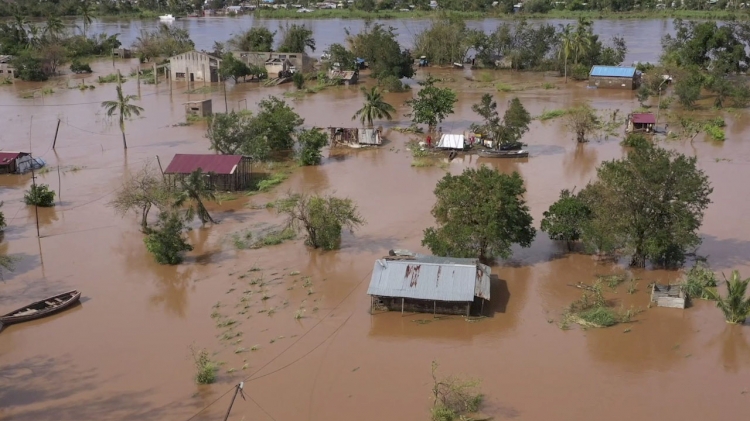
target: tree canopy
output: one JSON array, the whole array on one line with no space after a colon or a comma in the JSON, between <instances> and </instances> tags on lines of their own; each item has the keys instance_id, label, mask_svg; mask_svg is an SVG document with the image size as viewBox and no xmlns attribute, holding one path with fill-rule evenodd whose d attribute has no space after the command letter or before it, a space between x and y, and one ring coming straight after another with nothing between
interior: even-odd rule
<instances>
[{"instance_id":1,"label":"tree canopy","mask_svg":"<svg viewBox=\"0 0 750 421\"><path fill-rule=\"evenodd\" d=\"M342 229L346 228L352 231L366 222L360 214L355 203L349 198L344 199L333 196L294 194L280 200L277 206L278 212L286 215L288 225L296 229L303 229L306 233L306 244L314 248L321 248L325 250L332 250L340 247Z\"/></svg>"},{"instance_id":2,"label":"tree canopy","mask_svg":"<svg viewBox=\"0 0 750 421\"><path fill-rule=\"evenodd\" d=\"M407 117L411 117L412 121L416 124L427 124L430 132L449 115L453 113L454 105L458 100L455 92L449 88L440 88L435 85L436 80L432 76L428 75L427 79L418 83L422 88L418 91L416 97L405 102L413 109Z\"/></svg>"},{"instance_id":3,"label":"tree canopy","mask_svg":"<svg viewBox=\"0 0 750 421\"><path fill-rule=\"evenodd\" d=\"M388 77L410 78L414 75L413 58L408 50L402 50L396 38L395 28L387 27L377 23L373 24L367 23L362 31L354 36L346 29L347 40L353 53L358 57L365 59L371 70L371 75L376 78L381 79Z\"/></svg>"},{"instance_id":4,"label":"tree canopy","mask_svg":"<svg viewBox=\"0 0 750 421\"><path fill-rule=\"evenodd\" d=\"M269 52L273 51L273 45L276 32L273 32L264 27L259 26L255 26L245 31L238 34L229 40L229 45L234 49L239 51L254 52Z\"/></svg>"},{"instance_id":5,"label":"tree canopy","mask_svg":"<svg viewBox=\"0 0 750 421\"><path fill-rule=\"evenodd\" d=\"M569 250L571 250L573 243L581 238L583 222L589 219L591 212L587 205L579 198L569 190L565 189L561 191L559 200L552 204L549 209L543 213L544 217L541 222L541 231L546 232L552 240L565 241Z\"/></svg>"},{"instance_id":6,"label":"tree canopy","mask_svg":"<svg viewBox=\"0 0 750 421\"><path fill-rule=\"evenodd\" d=\"M439 181L435 189L437 201L432 210L432 214L436 219L437 227L425 229L423 242L434 254L440 256L489 258L494 257L508 258L512 255L511 246L516 243L526 248L530 246L536 232L532 225L532 218L523 196L526 191L521 176L516 172L510 175L500 173L486 166L475 169L467 169L459 176L447 174Z\"/></svg>"},{"instance_id":7,"label":"tree canopy","mask_svg":"<svg viewBox=\"0 0 750 421\"><path fill-rule=\"evenodd\" d=\"M312 30L303 24L301 25L295 24L287 25L288 26L282 28L281 41L278 50L279 52L294 53L302 53L307 48L314 52L316 46Z\"/></svg>"}]
</instances>

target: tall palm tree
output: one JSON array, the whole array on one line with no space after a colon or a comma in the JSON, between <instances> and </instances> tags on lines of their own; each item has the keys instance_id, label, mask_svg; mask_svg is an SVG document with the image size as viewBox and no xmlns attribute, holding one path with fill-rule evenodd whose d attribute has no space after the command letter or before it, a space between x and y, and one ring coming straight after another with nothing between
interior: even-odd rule
<instances>
[{"instance_id":1,"label":"tall palm tree","mask_svg":"<svg viewBox=\"0 0 750 421\"><path fill-rule=\"evenodd\" d=\"M65 28L64 24L60 18L54 15L50 15L47 19L45 28L44 29L44 34L53 38L56 39L60 37L60 35L64 34Z\"/></svg>"},{"instance_id":2,"label":"tall palm tree","mask_svg":"<svg viewBox=\"0 0 750 421\"><path fill-rule=\"evenodd\" d=\"M750 277L743 280L740 276L739 271L736 270L732 272L731 278L727 282L727 297L721 297L715 289L706 289L706 292L709 297L717 301L717 307L724 313L727 323L736 324L742 324L750 315L750 298L745 297L747 288L750 283Z\"/></svg>"},{"instance_id":3,"label":"tall palm tree","mask_svg":"<svg viewBox=\"0 0 750 421\"><path fill-rule=\"evenodd\" d=\"M40 48L43 44L44 39L43 38L43 30L41 30L39 26L33 24L29 24L27 34L28 38L26 46L29 49L36 49Z\"/></svg>"},{"instance_id":4,"label":"tall palm tree","mask_svg":"<svg viewBox=\"0 0 750 421\"><path fill-rule=\"evenodd\" d=\"M15 12L14 15L14 20L13 24L15 40L17 43L24 45L28 42L28 34L26 28L28 22L25 16L19 12Z\"/></svg>"},{"instance_id":5,"label":"tall palm tree","mask_svg":"<svg viewBox=\"0 0 750 421\"><path fill-rule=\"evenodd\" d=\"M82 18L83 24L83 34L85 38L87 34L87 30L89 26L92 22L95 17L91 4L88 0L83 1L79 7L79 12Z\"/></svg>"},{"instance_id":6,"label":"tall palm tree","mask_svg":"<svg viewBox=\"0 0 750 421\"><path fill-rule=\"evenodd\" d=\"M592 22L584 18L579 18L576 30L573 34L573 50L575 54L574 59L574 64L578 64L580 58L588 52L592 46L591 33Z\"/></svg>"},{"instance_id":7,"label":"tall palm tree","mask_svg":"<svg viewBox=\"0 0 750 421\"><path fill-rule=\"evenodd\" d=\"M384 101L382 93L377 87L373 87L369 90L363 86L361 89L365 98L363 107L354 114L352 120L359 118L363 126L367 123L368 126L372 126L375 119L383 119L392 120L391 113L395 113L395 107Z\"/></svg>"},{"instance_id":8,"label":"tall palm tree","mask_svg":"<svg viewBox=\"0 0 750 421\"><path fill-rule=\"evenodd\" d=\"M215 222L203 204L203 199L208 200L215 201L216 197L207 182L206 178L208 174L203 173L200 168L191 173L180 181L180 187L177 192L174 204L175 207L181 207L186 204L188 205L186 212L186 220L192 220L196 214L204 225L207 222L215 223Z\"/></svg>"},{"instance_id":9,"label":"tall palm tree","mask_svg":"<svg viewBox=\"0 0 750 421\"><path fill-rule=\"evenodd\" d=\"M138 99L138 97L134 95L123 95L121 82L116 86L117 95L117 99L112 101L104 101L101 105L105 110L108 117L112 117L116 112L119 117L119 124L122 134L124 149L127 149L125 130L125 120L130 119L133 115L138 116L145 110L137 105L130 104L131 101Z\"/></svg>"},{"instance_id":10,"label":"tall palm tree","mask_svg":"<svg viewBox=\"0 0 750 421\"><path fill-rule=\"evenodd\" d=\"M565 83L567 83L567 66L568 60L573 48L573 36L570 23L561 28L560 43L561 41L560 49L558 52L558 58L563 58L564 62L564 67Z\"/></svg>"}]
</instances>

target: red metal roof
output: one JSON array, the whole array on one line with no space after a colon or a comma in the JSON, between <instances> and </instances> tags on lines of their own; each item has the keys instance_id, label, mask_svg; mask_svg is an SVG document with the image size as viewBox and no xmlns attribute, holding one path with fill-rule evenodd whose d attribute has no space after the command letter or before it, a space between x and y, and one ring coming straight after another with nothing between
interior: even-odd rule
<instances>
[{"instance_id":1,"label":"red metal roof","mask_svg":"<svg viewBox=\"0 0 750 421\"><path fill-rule=\"evenodd\" d=\"M22 155L26 155L25 153L21 152L0 152L0 165L6 165L8 164Z\"/></svg>"},{"instance_id":2,"label":"red metal roof","mask_svg":"<svg viewBox=\"0 0 750 421\"><path fill-rule=\"evenodd\" d=\"M213 173L226 175L233 174L236 167L241 161L242 155L224 155L202 154L176 154L166 169L164 173L175 174L188 174L200 168L205 173L213 172Z\"/></svg>"},{"instance_id":3,"label":"red metal roof","mask_svg":"<svg viewBox=\"0 0 750 421\"><path fill-rule=\"evenodd\" d=\"M633 114L632 117L632 122L638 124L654 124L656 123L654 114L650 113L639 113L637 114Z\"/></svg>"}]
</instances>

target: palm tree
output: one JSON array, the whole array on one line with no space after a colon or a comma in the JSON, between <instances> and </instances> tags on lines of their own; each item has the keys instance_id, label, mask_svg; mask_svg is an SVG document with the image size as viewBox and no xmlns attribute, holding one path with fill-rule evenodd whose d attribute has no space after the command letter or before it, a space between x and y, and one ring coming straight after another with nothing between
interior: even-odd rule
<instances>
[{"instance_id":1,"label":"palm tree","mask_svg":"<svg viewBox=\"0 0 750 421\"><path fill-rule=\"evenodd\" d=\"M130 101L138 99L138 97L133 95L123 95L121 82L116 86L117 95L117 99L113 101L104 101L101 105L105 110L108 117L112 117L116 112L119 116L119 123L122 134L124 149L127 149L124 120L129 119L134 115L139 116L144 109L141 107L131 104Z\"/></svg>"},{"instance_id":2,"label":"palm tree","mask_svg":"<svg viewBox=\"0 0 750 421\"><path fill-rule=\"evenodd\" d=\"M60 35L64 33L65 27L61 19L54 15L50 15L47 19L46 25L44 30L44 34L49 36L56 40Z\"/></svg>"},{"instance_id":3,"label":"palm tree","mask_svg":"<svg viewBox=\"0 0 750 421\"><path fill-rule=\"evenodd\" d=\"M731 278L727 282L727 297L721 297L716 290L710 288L705 290L708 296L712 299L717 301L717 307L724 313L727 323L736 324L742 324L750 315L750 298L745 297L747 288L750 283L750 278L742 280L738 270L732 272Z\"/></svg>"},{"instance_id":4,"label":"palm tree","mask_svg":"<svg viewBox=\"0 0 750 421\"><path fill-rule=\"evenodd\" d=\"M92 23L94 17L93 10L89 1L83 1L79 7L79 12L81 15L83 23L83 34L86 38L88 26Z\"/></svg>"},{"instance_id":5,"label":"palm tree","mask_svg":"<svg viewBox=\"0 0 750 421\"><path fill-rule=\"evenodd\" d=\"M18 44L25 45L28 41L28 34L26 28L28 22L26 19L26 17L19 12L14 13L14 22L13 24L15 40Z\"/></svg>"},{"instance_id":6,"label":"palm tree","mask_svg":"<svg viewBox=\"0 0 750 421\"><path fill-rule=\"evenodd\" d=\"M186 211L186 220L192 220L196 214L204 225L207 222L215 223L203 203L203 199L215 201L216 197L206 181L207 174L203 173L200 168L191 173L180 181L180 188L176 195L174 206L180 207L188 203L188 207Z\"/></svg>"},{"instance_id":7,"label":"palm tree","mask_svg":"<svg viewBox=\"0 0 750 421\"><path fill-rule=\"evenodd\" d=\"M363 87L361 89L365 97L365 100L362 108L353 115L352 120L359 118L363 126L367 123L368 126L372 126L375 119L383 119L392 120L391 113L395 113L395 108L391 105L383 100L382 92L376 87L372 87L371 90L367 90L367 88Z\"/></svg>"},{"instance_id":8,"label":"palm tree","mask_svg":"<svg viewBox=\"0 0 750 421\"><path fill-rule=\"evenodd\" d=\"M561 32L560 39L561 43L559 52L558 53L558 58L563 58L564 62L564 67L565 83L567 83L567 64L573 45L573 35L571 31L571 25L567 24L561 28Z\"/></svg>"},{"instance_id":9,"label":"palm tree","mask_svg":"<svg viewBox=\"0 0 750 421\"><path fill-rule=\"evenodd\" d=\"M576 30L572 35L573 41L572 47L575 54L574 60L574 64L577 64L582 55L586 54L590 49L592 45L591 36L591 21L584 18L579 18Z\"/></svg>"}]
</instances>

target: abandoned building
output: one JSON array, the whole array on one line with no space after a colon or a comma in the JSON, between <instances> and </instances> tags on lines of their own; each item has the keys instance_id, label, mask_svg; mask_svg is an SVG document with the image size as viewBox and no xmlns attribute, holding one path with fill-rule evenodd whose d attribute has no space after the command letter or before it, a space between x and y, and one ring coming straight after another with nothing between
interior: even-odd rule
<instances>
[{"instance_id":1,"label":"abandoned building","mask_svg":"<svg viewBox=\"0 0 750 421\"><path fill-rule=\"evenodd\" d=\"M607 88L631 90L637 89L640 83L641 73L634 67L597 66L593 66L589 75L589 86L599 88Z\"/></svg>"},{"instance_id":2,"label":"abandoned building","mask_svg":"<svg viewBox=\"0 0 750 421\"><path fill-rule=\"evenodd\" d=\"M634 113L629 115L628 114L626 125L626 133L653 133L655 126L656 122L655 117L653 113Z\"/></svg>"},{"instance_id":3,"label":"abandoned building","mask_svg":"<svg viewBox=\"0 0 750 421\"><path fill-rule=\"evenodd\" d=\"M6 55L0 55L0 78L4 79L6 78L10 79L14 79L15 75L15 69L12 67L11 62L14 56Z\"/></svg>"},{"instance_id":4,"label":"abandoned building","mask_svg":"<svg viewBox=\"0 0 750 421\"><path fill-rule=\"evenodd\" d=\"M424 312L465 315L482 314L484 302L490 300L490 268L474 259L443 257L413 254L409 256L391 256L376 260L367 293L371 296L371 312L376 309L396 311Z\"/></svg>"},{"instance_id":5,"label":"abandoned building","mask_svg":"<svg viewBox=\"0 0 750 421\"><path fill-rule=\"evenodd\" d=\"M112 49L112 53L113 57L123 59L128 59L132 58L132 50L120 47L118 48L114 48Z\"/></svg>"},{"instance_id":6,"label":"abandoned building","mask_svg":"<svg viewBox=\"0 0 750 421\"><path fill-rule=\"evenodd\" d=\"M46 163L40 158L33 158L30 153L24 152L0 152L0 174L11 174L13 173L20 174L36 169L42 168Z\"/></svg>"},{"instance_id":7,"label":"abandoned building","mask_svg":"<svg viewBox=\"0 0 750 421\"><path fill-rule=\"evenodd\" d=\"M264 65L269 77L283 77L283 74L289 72L292 66L291 62L285 58L273 58L266 61Z\"/></svg>"},{"instance_id":8,"label":"abandoned building","mask_svg":"<svg viewBox=\"0 0 750 421\"><path fill-rule=\"evenodd\" d=\"M686 306L686 302L687 298L682 285L668 285L658 284L654 283L652 287L651 302L655 303L659 307L679 308L684 309Z\"/></svg>"},{"instance_id":9,"label":"abandoned building","mask_svg":"<svg viewBox=\"0 0 750 421\"><path fill-rule=\"evenodd\" d=\"M186 116L190 115L200 117L207 117L212 115L212 100L210 99L203 100L191 101L185 103L185 108Z\"/></svg>"},{"instance_id":10,"label":"abandoned building","mask_svg":"<svg viewBox=\"0 0 750 421\"><path fill-rule=\"evenodd\" d=\"M251 183L251 157L236 155L192 154L176 154L164 172L170 185L176 185L179 180L199 169L206 174L209 188L213 190L234 191L248 189Z\"/></svg>"},{"instance_id":11,"label":"abandoned building","mask_svg":"<svg viewBox=\"0 0 750 421\"><path fill-rule=\"evenodd\" d=\"M267 62L274 59L287 60L297 71L310 72L313 70L313 61L305 52L297 53L263 52L238 52L234 54L247 64L251 66L266 67ZM279 73L277 71L273 73L269 71L269 75L275 75Z\"/></svg>"},{"instance_id":12,"label":"abandoned building","mask_svg":"<svg viewBox=\"0 0 750 421\"><path fill-rule=\"evenodd\" d=\"M170 57L170 77L175 81L187 81L192 82L196 81L211 82L219 82L219 70L221 63L221 59L205 52L191 51Z\"/></svg>"},{"instance_id":13,"label":"abandoned building","mask_svg":"<svg viewBox=\"0 0 750 421\"><path fill-rule=\"evenodd\" d=\"M329 136L330 142L333 147L340 146L347 146L356 148L366 146L378 146L382 145L382 138L380 130L372 128L352 128L330 127L329 130Z\"/></svg>"}]
</instances>

